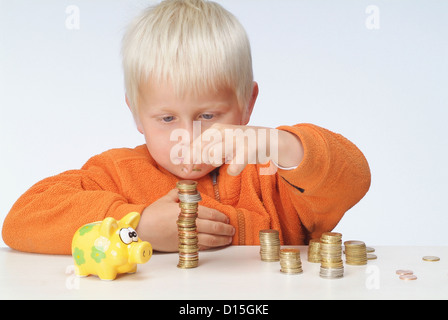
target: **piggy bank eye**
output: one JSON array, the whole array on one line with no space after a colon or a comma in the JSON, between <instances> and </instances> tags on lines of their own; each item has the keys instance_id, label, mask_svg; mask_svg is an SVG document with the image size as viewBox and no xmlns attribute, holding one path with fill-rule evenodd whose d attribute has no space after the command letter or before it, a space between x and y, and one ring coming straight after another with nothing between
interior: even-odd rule
<instances>
[{"instance_id":1,"label":"piggy bank eye","mask_svg":"<svg viewBox=\"0 0 448 320\"><path fill-rule=\"evenodd\" d=\"M123 243L128 244L132 243L133 239L132 238L132 234L130 237L130 230L126 228L124 228L120 230L119 234L120 238Z\"/></svg>"},{"instance_id":2,"label":"piggy bank eye","mask_svg":"<svg viewBox=\"0 0 448 320\"><path fill-rule=\"evenodd\" d=\"M128 227L129 233L129 237L133 240L131 241L138 242L138 237L137 233L134 229L130 227L129 229Z\"/></svg>"},{"instance_id":3,"label":"piggy bank eye","mask_svg":"<svg viewBox=\"0 0 448 320\"><path fill-rule=\"evenodd\" d=\"M121 239L123 243L128 244L132 243L133 242L138 242L138 237L137 233L133 228L129 227L130 228L124 228L120 230L119 234Z\"/></svg>"}]
</instances>

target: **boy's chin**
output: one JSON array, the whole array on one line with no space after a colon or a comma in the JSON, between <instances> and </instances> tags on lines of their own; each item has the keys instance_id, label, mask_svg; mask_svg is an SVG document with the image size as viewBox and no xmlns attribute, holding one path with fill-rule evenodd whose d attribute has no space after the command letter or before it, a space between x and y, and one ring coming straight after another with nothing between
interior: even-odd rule
<instances>
[{"instance_id":1,"label":"boy's chin","mask_svg":"<svg viewBox=\"0 0 448 320\"><path fill-rule=\"evenodd\" d=\"M215 169L216 167L209 165L199 165L201 166L197 166L190 172L186 172L180 165L177 169L176 172L171 172L175 175L181 180L198 180L207 175Z\"/></svg>"}]
</instances>

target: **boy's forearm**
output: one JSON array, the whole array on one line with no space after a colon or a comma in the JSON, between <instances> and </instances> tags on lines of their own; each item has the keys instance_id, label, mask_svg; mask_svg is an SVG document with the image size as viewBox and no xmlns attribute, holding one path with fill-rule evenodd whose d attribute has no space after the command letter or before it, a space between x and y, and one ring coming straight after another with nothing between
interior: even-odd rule
<instances>
[{"instance_id":1,"label":"boy's forearm","mask_svg":"<svg viewBox=\"0 0 448 320\"><path fill-rule=\"evenodd\" d=\"M282 130L278 130L278 163L277 163L280 167L287 168L295 167L299 166L302 160L304 155L304 151L303 146L298 136L286 131Z\"/></svg>"}]
</instances>

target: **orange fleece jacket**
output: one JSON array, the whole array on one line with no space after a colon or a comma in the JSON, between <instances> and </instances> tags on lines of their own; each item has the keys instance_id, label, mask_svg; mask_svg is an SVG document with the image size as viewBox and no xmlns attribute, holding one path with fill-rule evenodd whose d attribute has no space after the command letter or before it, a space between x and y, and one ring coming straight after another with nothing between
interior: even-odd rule
<instances>
[{"instance_id":1,"label":"orange fleece jacket","mask_svg":"<svg viewBox=\"0 0 448 320\"><path fill-rule=\"evenodd\" d=\"M232 245L259 245L259 230L271 228L279 230L281 243L294 245L307 244L309 239L320 237L321 233L333 230L344 214L364 196L370 187L370 170L365 158L355 145L340 135L314 125L302 124L294 126L283 126L278 128L295 134L300 138L304 148L304 157L301 164L294 170L279 170L273 175L259 175L261 165L248 165L238 177L227 175L227 165L223 165L219 170L218 182L219 202L215 197L211 175L206 175L198 181L198 189L202 197L201 205L216 209L226 214L236 229ZM113 149L93 157L79 170L71 170L38 182L19 198L4 221L2 234L5 243L15 250L53 254L70 254L72 236L79 227L85 224L102 220L109 216L120 219L127 213L135 211L139 212L174 188L178 179L155 162L150 155L145 145L132 149Z\"/></svg>"}]
</instances>

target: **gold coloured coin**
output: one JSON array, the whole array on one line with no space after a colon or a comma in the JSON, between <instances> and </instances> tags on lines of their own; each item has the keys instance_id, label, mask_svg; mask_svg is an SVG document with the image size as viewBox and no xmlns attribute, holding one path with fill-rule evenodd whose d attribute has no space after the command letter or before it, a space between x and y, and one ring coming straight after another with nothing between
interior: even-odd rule
<instances>
[{"instance_id":1,"label":"gold coloured coin","mask_svg":"<svg viewBox=\"0 0 448 320\"><path fill-rule=\"evenodd\" d=\"M433 262L440 261L440 258L436 256L425 256L422 258L424 261Z\"/></svg>"},{"instance_id":2,"label":"gold coloured coin","mask_svg":"<svg viewBox=\"0 0 448 320\"><path fill-rule=\"evenodd\" d=\"M345 241L344 244L346 246L356 246L354 247L361 246L365 246L365 243L361 241L355 240L348 240L350 241Z\"/></svg>"},{"instance_id":3,"label":"gold coloured coin","mask_svg":"<svg viewBox=\"0 0 448 320\"><path fill-rule=\"evenodd\" d=\"M177 183L176 187L178 188L180 192L185 192L196 191L197 185L198 184L196 181L190 180L184 180L177 182Z\"/></svg>"},{"instance_id":4,"label":"gold coloured coin","mask_svg":"<svg viewBox=\"0 0 448 320\"><path fill-rule=\"evenodd\" d=\"M299 249L291 248L285 248L280 250L280 253L286 255L296 255L300 253L300 250Z\"/></svg>"},{"instance_id":5,"label":"gold coloured coin","mask_svg":"<svg viewBox=\"0 0 448 320\"><path fill-rule=\"evenodd\" d=\"M198 203L189 203L181 202L180 201L179 206L183 212L183 213L187 213L188 211L196 210L197 212L198 207ZM196 211L192 211L194 212Z\"/></svg>"},{"instance_id":6,"label":"gold coloured coin","mask_svg":"<svg viewBox=\"0 0 448 320\"><path fill-rule=\"evenodd\" d=\"M377 258L378 257L374 254L367 254L367 259L370 260L376 260Z\"/></svg>"}]
</instances>

